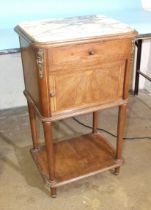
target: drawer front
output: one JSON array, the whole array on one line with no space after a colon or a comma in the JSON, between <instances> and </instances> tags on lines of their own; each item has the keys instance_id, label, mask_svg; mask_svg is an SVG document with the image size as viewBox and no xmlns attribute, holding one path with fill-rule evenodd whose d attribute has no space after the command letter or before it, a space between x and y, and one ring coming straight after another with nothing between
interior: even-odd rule
<instances>
[{"instance_id":1,"label":"drawer front","mask_svg":"<svg viewBox=\"0 0 151 210\"><path fill-rule=\"evenodd\" d=\"M91 66L100 64L103 61L114 61L126 58L128 55L131 46L131 42L128 38L127 40L126 40L121 39L117 40L102 41L94 43L89 43L70 45L63 46L59 47L55 47L51 49L48 50L48 52L50 71L64 70L67 69L70 71L75 68L75 69L79 69L79 68Z\"/></svg>"},{"instance_id":2,"label":"drawer front","mask_svg":"<svg viewBox=\"0 0 151 210\"><path fill-rule=\"evenodd\" d=\"M124 78L126 66L126 60L108 63L102 64L99 66L94 67L94 69L87 69L84 71L75 71L71 72L65 71L54 72L50 74L49 79L50 88L51 112L59 112L67 110L75 110L73 109L88 107L111 102L117 100L122 97L123 93L123 88Z\"/></svg>"}]
</instances>

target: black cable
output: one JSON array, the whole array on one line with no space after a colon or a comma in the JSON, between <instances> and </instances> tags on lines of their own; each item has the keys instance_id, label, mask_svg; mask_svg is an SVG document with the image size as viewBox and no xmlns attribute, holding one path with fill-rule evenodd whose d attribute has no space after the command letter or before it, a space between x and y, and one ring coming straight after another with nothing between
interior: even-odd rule
<instances>
[{"instance_id":1,"label":"black cable","mask_svg":"<svg viewBox=\"0 0 151 210\"><path fill-rule=\"evenodd\" d=\"M126 137L122 138L125 140L129 140L144 139L151 139L151 137L144 136L146 137ZM115 138L116 138L118 137L114 134L104 129L98 128L96 129L104 132L110 135ZM92 129L92 127L85 124L81 122L74 117L72 117L73 119L74 120L81 125L90 129Z\"/></svg>"}]
</instances>

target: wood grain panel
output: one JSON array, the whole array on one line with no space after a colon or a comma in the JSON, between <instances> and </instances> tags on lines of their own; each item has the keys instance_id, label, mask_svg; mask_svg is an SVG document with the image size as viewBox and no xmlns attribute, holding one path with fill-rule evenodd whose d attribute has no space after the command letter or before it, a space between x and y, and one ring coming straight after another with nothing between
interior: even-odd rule
<instances>
[{"instance_id":1,"label":"wood grain panel","mask_svg":"<svg viewBox=\"0 0 151 210\"><path fill-rule=\"evenodd\" d=\"M25 39L21 38L20 37L21 52L23 67L24 76L25 88L28 92L34 101L37 107L40 109L40 100L39 93L38 80L38 76L36 66L36 62L35 53L33 49Z\"/></svg>"},{"instance_id":2,"label":"wood grain panel","mask_svg":"<svg viewBox=\"0 0 151 210\"><path fill-rule=\"evenodd\" d=\"M81 71L74 71L71 73L65 71L53 73L50 77L50 89L54 92L54 96L51 99L51 111L58 111L77 108L87 106L94 105L100 103L100 104L107 103L117 100L122 97L123 91L123 85L125 70L125 61L119 61L108 64L110 63L105 63L99 66L91 68L87 70Z\"/></svg>"},{"instance_id":3,"label":"wood grain panel","mask_svg":"<svg viewBox=\"0 0 151 210\"><path fill-rule=\"evenodd\" d=\"M88 134L79 137L64 141L59 142L54 144L55 158L55 167L56 186L60 183L64 184L66 181L70 182L83 177L91 175L91 173L96 173L102 170L108 170L109 167L116 167L117 164L115 158L115 153L113 148L106 141L100 134ZM48 165L47 160L45 147L38 151L32 152L33 157L39 167L40 171L44 177L44 178L49 179ZM120 166L122 163L119 162Z\"/></svg>"},{"instance_id":4,"label":"wood grain panel","mask_svg":"<svg viewBox=\"0 0 151 210\"><path fill-rule=\"evenodd\" d=\"M48 52L48 55L50 59L49 64L51 66L50 71L61 70L66 69L66 67L70 67L71 69L75 66L79 65L79 67L85 65L96 65L105 60L117 60L122 59L127 57L129 53L129 49L131 45L131 40L129 39L122 40L116 40L102 41L95 43L88 43L90 44L85 43L81 44L69 45L58 47L51 48Z\"/></svg>"}]
</instances>

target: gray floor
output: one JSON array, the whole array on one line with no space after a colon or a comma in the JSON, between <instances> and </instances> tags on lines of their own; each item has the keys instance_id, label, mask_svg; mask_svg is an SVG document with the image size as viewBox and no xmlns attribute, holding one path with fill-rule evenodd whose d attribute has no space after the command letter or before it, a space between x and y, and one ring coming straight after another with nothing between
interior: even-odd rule
<instances>
[{"instance_id":1,"label":"gray floor","mask_svg":"<svg viewBox=\"0 0 151 210\"><path fill-rule=\"evenodd\" d=\"M0 210L66 210L77 210L81 209L94 210L151 210L151 140L143 139L129 140L125 140L123 155L125 159L125 163L119 176L115 176L108 172L93 176L58 188L58 195L56 199L50 198L48 190L43 184L43 182L35 166L29 153L29 150L32 146L31 142L30 129L28 119L28 114L26 108L17 108L19 109L8 110L0 112ZM130 96L127 117L125 133L125 137L136 137L151 136L151 96L143 93L136 97ZM72 119L67 119L54 124L54 139L63 138L90 132L90 130L80 125ZM117 109L110 109L100 113L100 118L99 127L116 134ZM88 125L91 125L91 115L78 117L78 119ZM114 145L115 139L111 136L104 133L104 134ZM43 142L42 133L41 131L40 137L40 141Z\"/></svg>"}]
</instances>

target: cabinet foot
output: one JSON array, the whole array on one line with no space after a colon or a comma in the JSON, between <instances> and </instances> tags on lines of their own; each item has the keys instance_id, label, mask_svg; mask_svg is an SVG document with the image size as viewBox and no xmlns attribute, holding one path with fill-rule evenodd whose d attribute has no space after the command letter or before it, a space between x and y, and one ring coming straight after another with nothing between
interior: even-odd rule
<instances>
[{"instance_id":1,"label":"cabinet foot","mask_svg":"<svg viewBox=\"0 0 151 210\"><path fill-rule=\"evenodd\" d=\"M113 174L117 176L118 174L119 176L120 171L120 167L118 167L114 169Z\"/></svg>"},{"instance_id":2,"label":"cabinet foot","mask_svg":"<svg viewBox=\"0 0 151 210\"><path fill-rule=\"evenodd\" d=\"M51 197L54 198L58 197L57 196L56 188L52 187L54 188L50 188Z\"/></svg>"}]
</instances>

